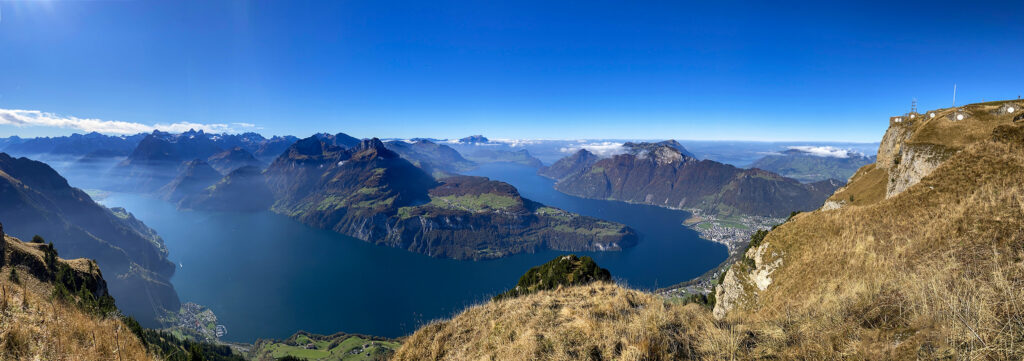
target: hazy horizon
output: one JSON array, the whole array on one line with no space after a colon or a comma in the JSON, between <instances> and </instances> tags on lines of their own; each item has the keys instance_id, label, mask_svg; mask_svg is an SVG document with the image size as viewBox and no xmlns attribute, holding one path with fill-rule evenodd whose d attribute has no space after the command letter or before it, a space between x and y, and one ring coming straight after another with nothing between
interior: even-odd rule
<instances>
[{"instance_id":1,"label":"hazy horizon","mask_svg":"<svg viewBox=\"0 0 1024 361\"><path fill-rule=\"evenodd\" d=\"M426 5L391 2L300 3L211 1L157 2L0 1L0 47L14 56L0 57L4 80L0 85L0 135L50 136L93 130L129 134L155 127L182 131L190 127L234 131L259 130L273 134L306 134L341 131L358 137L447 138L462 134L482 134L497 138L604 138L778 141L790 139L875 142L885 130L889 116L905 113L915 97L920 110L951 106L953 85L958 84L957 104L1018 97L1021 92L1016 60L1024 53L1024 43L1007 34L1024 33L1024 25L997 4L962 7L955 4L919 3L866 3L822 3L781 6L774 4L651 4L518 2L507 4L454 1ZM957 14L949 26L938 26L934 20Z\"/></svg>"}]
</instances>

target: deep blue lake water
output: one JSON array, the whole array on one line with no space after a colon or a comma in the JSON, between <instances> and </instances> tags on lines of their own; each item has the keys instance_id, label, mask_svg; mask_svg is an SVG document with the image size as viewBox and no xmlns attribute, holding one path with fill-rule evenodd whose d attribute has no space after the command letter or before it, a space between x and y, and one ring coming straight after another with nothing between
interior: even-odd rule
<instances>
[{"instance_id":1,"label":"deep blue lake water","mask_svg":"<svg viewBox=\"0 0 1024 361\"><path fill-rule=\"evenodd\" d=\"M513 286L524 271L567 252L548 251L477 262L440 259L368 243L328 231L315 229L273 213L218 213L176 210L173 205L154 198L132 194L112 193L100 202L107 206L123 206L161 234L170 251L170 259L180 266L172 281L183 302L195 302L210 307L229 331L225 339L235 341L252 341L258 338L284 338L299 330L328 334L340 331L395 337L405 335L432 319L451 316L469 305L487 300L490 296ZM651 289L688 280L717 265L727 257L725 247L699 238L695 232L681 226L687 212L619 202L582 199L561 194L552 188L552 181L535 174L535 169L511 164L488 164L470 173L511 183L527 198L574 212L627 224L635 229L641 237L638 245L622 252L578 253L592 256L617 279L633 287Z\"/></svg>"}]
</instances>

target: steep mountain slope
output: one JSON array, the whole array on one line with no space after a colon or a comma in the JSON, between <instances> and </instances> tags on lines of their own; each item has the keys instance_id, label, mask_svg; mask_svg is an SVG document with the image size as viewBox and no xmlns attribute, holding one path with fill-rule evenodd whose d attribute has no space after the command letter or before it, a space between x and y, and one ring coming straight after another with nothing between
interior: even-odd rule
<instances>
[{"instance_id":1,"label":"steep mountain slope","mask_svg":"<svg viewBox=\"0 0 1024 361\"><path fill-rule=\"evenodd\" d=\"M268 209L274 202L274 196L267 185L264 177L259 168L255 166L246 166L234 170L216 183L195 194L183 198L179 203L179 207L185 209L194 209L230 211L258 211Z\"/></svg>"},{"instance_id":2,"label":"steep mountain slope","mask_svg":"<svg viewBox=\"0 0 1024 361\"><path fill-rule=\"evenodd\" d=\"M179 167L182 163L198 159L205 160L223 175L243 166L256 166L260 167L265 164L256 159L255 153L261 156L276 157L284 149L292 144L293 137L274 137L269 140L256 133L228 134L213 134L191 130L180 134L174 134L156 131L145 136L127 158L110 171L110 178L121 180L121 184L114 185L115 189L147 193L155 192L169 183L179 174ZM333 139L337 139L344 135L339 133L339 137L324 135Z\"/></svg>"},{"instance_id":3,"label":"steep mountain slope","mask_svg":"<svg viewBox=\"0 0 1024 361\"><path fill-rule=\"evenodd\" d=\"M122 180L118 188L132 191L149 192L154 192L170 182L176 177L178 168L181 163L195 159L206 159L212 155L222 151L221 147L201 130L197 132L191 131L180 134L172 134L156 131L146 136L138 145L127 158L111 171L111 178Z\"/></svg>"},{"instance_id":4,"label":"steep mountain slope","mask_svg":"<svg viewBox=\"0 0 1024 361\"><path fill-rule=\"evenodd\" d=\"M24 243L13 237L5 236L0 224L0 292L0 358L14 360L155 360L178 361L194 360L225 361L244 361L228 347L177 339L168 333L143 328L133 318L121 316L108 292L107 285L95 261L84 259L61 259L52 244Z\"/></svg>"},{"instance_id":5,"label":"steep mountain slope","mask_svg":"<svg viewBox=\"0 0 1024 361\"><path fill-rule=\"evenodd\" d=\"M878 163L863 167L832 200L837 203L853 194L854 201L800 214L753 241L742 260L733 264L708 302L714 305L714 312L698 304L679 305L674 301L604 283L565 288L473 306L450 320L433 322L412 334L396 354L395 360L562 359L608 360L699 359L708 360L821 359L974 359L1015 360L1024 358L1024 261L1024 190L1019 181L1024 175L1024 118L1019 101L977 104L914 115L921 123L906 124L907 114L892 122L885 139L900 135L900 141L883 142ZM934 167L926 166L936 155L919 156L922 143L948 149ZM912 180L902 191L886 196L891 185ZM911 168L899 168L896 159L919 163ZM971 115L957 120L957 111Z\"/></svg>"},{"instance_id":6,"label":"steep mountain slope","mask_svg":"<svg viewBox=\"0 0 1024 361\"><path fill-rule=\"evenodd\" d=\"M817 208L834 189L823 183L809 186L773 173L756 169L746 170L708 160L700 161L682 152L678 143L667 141L659 143L625 143L627 153L596 161L585 167L574 169L556 183L555 188L565 193L588 198L612 199L678 208L696 208L713 213L758 215L778 217L787 215L791 212ZM566 163L574 162L570 158Z\"/></svg>"},{"instance_id":7,"label":"steep mountain slope","mask_svg":"<svg viewBox=\"0 0 1024 361\"><path fill-rule=\"evenodd\" d=\"M110 285L111 293L116 296L122 309L151 323L162 309L176 310L180 303L169 279L174 272L174 265L167 260L167 251L161 239L149 228L122 209L109 209L97 204L84 192L69 185L66 180L46 164L23 158L14 159L0 152L0 220L10 225L7 230L12 235L27 239L36 234L54 242L67 256L94 258L105 273L112 276Z\"/></svg>"},{"instance_id":8,"label":"steep mountain slope","mask_svg":"<svg viewBox=\"0 0 1024 361\"><path fill-rule=\"evenodd\" d=\"M160 198L176 203L187 197L198 193L219 181L223 176L207 163L198 159L196 159L185 163L180 166L178 175L170 182L159 190Z\"/></svg>"},{"instance_id":9,"label":"steep mountain slope","mask_svg":"<svg viewBox=\"0 0 1024 361\"><path fill-rule=\"evenodd\" d=\"M87 259L60 259L48 245L22 242L16 238L5 235L0 225L0 289L0 312L4 321L0 323L0 358L13 360L100 359L115 359L119 356L133 360L147 360L156 359L148 354L145 348L120 319L107 317L102 314L113 307L106 284L95 262Z\"/></svg>"},{"instance_id":10,"label":"steep mountain slope","mask_svg":"<svg viewBox=\"0 0 1024 361\"><path fill-rule=\"evenodd\" d=\"M838 156L829 155L825 156L811 153L805 150L797 149L789 149L778 154L767 155L751 164L748 168L757 168L776 173L786 177L793 178L803 182L814 182L831 179L845 181L863 166L874 162L874 158L858 153L848 151Z\"/></svg>"},{"instance_id":11,"label":"steep mountain slope","mask_svg":"<svg viewBox=\"0 0 1024 361\"><path fill-rule=\"evenodd\" d=\"M390 141L384 143L387 148L392 151L397 153L415 165L423 169L430 174L437 172L444 174L453 174L471 169L477 165L473 162L465 159L457 151L446 145L434 143L428 140L416 140L411 142L401 141Z\"/></svg>"},{"instance_id":12,"label":"steep mountain slope","mask_svg":"<svg viewBox=\"0 0 1024 361\"><path fill-rule=\"evenodd\" d=\"M253 154L241 147L237 146L214 154L207 158L207 162L212 167L222 174L226 174L230 173L236 169L248 166L261 167L263 164L256 159Z\"/></svg>"},{"instance_id":13,"label":"steep mountain slope","mask_svg":"<svg viewBox=\"0 0 1024 361\"><path fill-rule=\"evenodd\" d=\"M565 157L557 161L550 166L543 167L537 171L539 175L558 180L571 176L575 176L588 169L601 158L585 149L581 149L570 156Z\"/></svg>"},{"instance_id":14,"label":"steep mountain slope","mask_svg":"<svg viewBox=\"0 0 1024 361\"><path fill-rule=\"evenodd\" d=\"M365 140L351 150L336 146L318 136L298 141L266 170L267 183L277 199L272 209L314 226L331 230L365 240L439 257L464 258L489 258L547 248L579 250L617 250L635 242L636 235L625 226L576 215L526 200L510 185L478 177L449 177L439 183L422 170L388 149L377 139Z\"/></svg>"},{"instance_id":15,"label":"steep mountain slope","mask_svg":"<svg viewBox=\"0 0 1024 361\"><path fill-rule=\"evenodd\" d=\"M1022 102L1014 101L977 104L894 118L879 150L879 161L860 170L845 188L835 193L829 206L810 214L800 215L769 233L760 244L746 252L749 261L738 263L729 271L717 293L716 316L734 320L765 321L787 331L830 341L814 350L824 356L836 351L826 348L845 341L850 352L868 358L928 358L1019 359L1024 353L1018 345L1024 332L1020 319L1024 316L1024 251L1024 190L1018 182L1024 174L1024 130L1019 121ZM955 114L968 114L959 120Z\"/></svg>"},{"instance_id":16,"label":"steep mountain slope","mask_svg":"<svg viewBox=\"0 0 1024 361\"><path fill-rule=\"evenodd\" d=\"M294 136L274 136L261 144L251 153L258 159L265 162L270 162L278 156L299 139Z\"/></svg>"}]
</instances>

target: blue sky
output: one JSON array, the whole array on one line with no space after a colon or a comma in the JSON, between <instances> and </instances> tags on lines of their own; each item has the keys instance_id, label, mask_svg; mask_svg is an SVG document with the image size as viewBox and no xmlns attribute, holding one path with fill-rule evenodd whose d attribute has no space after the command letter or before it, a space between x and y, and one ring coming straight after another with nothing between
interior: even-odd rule
<instances>
[{"instance_id":1,"label":"blue sky","mask_svg":"<svg viewBox=\"0 0 1024 361\"><path fill-rule=\"evenodd\" d=\"M913 97L923 109L950 106L954 81L959 86L958 103L1015 98L1024 91L1024 21L1017 12L1019 3L977 2L953 4L938 2L635 1L537 2L444 1L422 2L364 1L0 1L0 109L8 112L7 120L27 116L35 126L0 125L0 135L62 135L103 124L107 132L124 128L104 121L119 121L146 127L179 123L212 124L211 129L256 130L268 135L342 131L358 137L458 137L479 133L495 138L596 138L879 141L890 115L907 111Z\"/></svg>"}]
</instances>

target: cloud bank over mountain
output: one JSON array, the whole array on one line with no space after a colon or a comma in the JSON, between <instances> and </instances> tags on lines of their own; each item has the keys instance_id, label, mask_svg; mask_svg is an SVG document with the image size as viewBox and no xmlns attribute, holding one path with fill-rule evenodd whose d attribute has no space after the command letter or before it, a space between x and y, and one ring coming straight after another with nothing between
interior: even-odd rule
<instances>
[{"instance_id":1,"label":"cloud bank over mountain","mask_svg":"<svg viewBox=\"0 0 1024 361\"><path fill-rule=\"evenodd\" d=\"M256 125L249 123L213 123L209 124L189 122L180 122L168 124L158 124L149 125L140 123L90 118L80 118L72 116L67 116L35 110L5 109L0 109L0 125L11 125L20 127L33 126L65 128L75 129L87 132L95 132L109 134L129 134L146 133L158 130L174 133L180 133L192 129L215 133L229 133L257 129Z\"/></svg>"},{"instance_id":2,"label":"cloud bank over mountain","mask_svg":"<svg viewBox=\"0 0 1024 361\"><path fill-rule=\"evenodd\" d=\"M847 149L839 148L831 146L789 146L788 149L798 150L812 155L824 157L847 158L853 155L863 155L861 153Z\"/></svg>"},{"instance_id":3,"label":"cloud bank over mountain","mask_svg":"<svg viewBox=\"0 0 1024 361\"><path fill-rule=\"evenodd\" d=\"M581 149L585 149L601 157L609 157L618 154L624 153L625 149L622 142L605 142L580 143L580 144L563 147L559 150L564 153L575 153Z\"/></svg>"}]
</instances>

